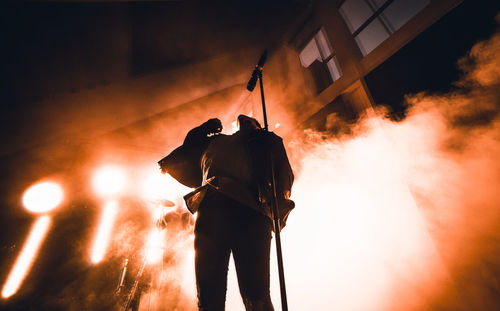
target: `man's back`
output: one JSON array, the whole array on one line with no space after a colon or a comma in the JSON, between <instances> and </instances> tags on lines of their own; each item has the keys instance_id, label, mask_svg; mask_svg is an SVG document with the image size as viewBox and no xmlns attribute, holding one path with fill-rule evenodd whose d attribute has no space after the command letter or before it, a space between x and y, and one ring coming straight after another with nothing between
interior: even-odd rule
<instances>
[{"instance_id":1,"label":"man's back","mask_svg":"<svg viewBox=\"0 0 500 311\"><path fill-rule=\"evenodd\" d=\"M254 187L252 177L247 147L246 137L241 132L237 132L232 135L218 135L213 137L208 147L204 153L201 160L201 166L203 177L203 184L209 179L213 177L225 177L230 178L245 187L251 188Z\"/></svg>"},{"instance_id":2,"label":"man's back","mask_svg":"<svg viewBox=\"0 0 500 311\"><path fill-rule=\"evenodd\" d=\"M272 217L269 204L272 200L273 190L270 186L271 168L273 166L276 179L276 190L280 215L283 221L295 204L289 199L293 175L281 138L274 134L263 130L255 119L240 115L238 119L240 130L232 135L221 135L222 126L219 119L211 119L189 132L182 146L159 162L163 170L170 173L181 182L185 181L198 187L185 197L187 207L193 212L198 211L195 228L195 266L199 305L199 310L224 310L227 271L230 253L233 253L242 298L247 310L273 310L269 292L269 263L272 222Z\"/></svg>"}]
</instances>

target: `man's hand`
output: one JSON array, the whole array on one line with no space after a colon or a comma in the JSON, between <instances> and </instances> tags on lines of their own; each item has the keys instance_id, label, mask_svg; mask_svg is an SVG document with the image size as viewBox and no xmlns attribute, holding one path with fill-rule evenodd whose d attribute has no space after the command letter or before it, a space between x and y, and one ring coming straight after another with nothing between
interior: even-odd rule
<instances>
[{"instance_id":1,"label":"man's hand","mask_svg":"<svg viewBox=\"0 0 500 311\"><path fill-rule=\"evenodd\" d=\"M210 119L201 125L201 126L203 130L207 135L210 134L216 134L221 132L222 130L222 125L221 121L217 118L213 118L211 119Z\"/></svg>"}]
</instances>

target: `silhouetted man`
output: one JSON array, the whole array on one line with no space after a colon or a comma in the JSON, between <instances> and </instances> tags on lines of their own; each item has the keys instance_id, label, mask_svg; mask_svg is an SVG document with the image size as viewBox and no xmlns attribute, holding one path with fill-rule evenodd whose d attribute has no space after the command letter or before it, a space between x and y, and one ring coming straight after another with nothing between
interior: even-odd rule
<instances>
[{"instance_id":1,"label":"silhouetted man","mask_svg":"<svg viewBox=\"0 0 500 311\"><path fill-rule=\"evenodd\" d=\"M195 267L199 310L224 310L229 258L232 251L240 290L246 310L273 310L269 290L269 263L271 236L273 228L271 209L269 203L274 197L270 184L271 160L274 167L276 178L276 190L282 227L294 204L289 198L293 179L293 174L281 138L274 134L263 130L257 120L240 114L238 118L239 131L231 135L220 134L222 127L220 120L212 119L193 129L187 135L183 145L159 162L162 171L166 171L182 183L197 188L185 197L188 209L193 213L198 212L195 228Z\"/></svg>"}]
</instances>

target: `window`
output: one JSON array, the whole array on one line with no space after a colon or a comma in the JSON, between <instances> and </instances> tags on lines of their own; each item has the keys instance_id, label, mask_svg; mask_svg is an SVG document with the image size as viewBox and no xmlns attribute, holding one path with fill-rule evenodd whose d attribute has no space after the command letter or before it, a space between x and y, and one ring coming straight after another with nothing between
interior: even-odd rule
<instances>
[{"instance_id":1,"label":"window","mask_svg":"<svg viewBox=\"0 0 500 311\"><path fill-rule=\"evenodd\" d=\"M319 92L323 90L335 81L339 79L342 75L339 65L326 36L326 33L322 27L306 45L300 52L299 56L302 66L311 70Z\"/></svg>"},{"instance_id":2,"label":"window","mask_svg":"<svg viewBox=\"0 0 500 311\"><path fill-rule=\"evenodd\" d=\"M430 3L430 0L347 0L340 6L339 11L346 23L363 55L365 56L368 54L392 34L405 24L421 10Z\"/></svg>"}]
</instances>

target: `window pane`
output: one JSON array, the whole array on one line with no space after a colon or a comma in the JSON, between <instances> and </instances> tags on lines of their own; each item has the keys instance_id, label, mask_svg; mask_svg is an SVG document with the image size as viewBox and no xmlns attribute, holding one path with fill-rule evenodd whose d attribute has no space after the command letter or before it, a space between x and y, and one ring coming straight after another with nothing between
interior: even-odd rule
<instances>
[{"instance_id":1,"label":"window pane","mask_svg":"<svg viewBox=\"0 0 500 311\"><path fill-rule=\"evenodd\" d=\"M367 0L375 9L376 10L380 8L384 3L388 1L389 0Z\"/></svg>"},{"instance_id":2,"label":"window pane","mask_svg":"<svg viewBox=\"0 0 500 311\"><path fill-rule=\"evenodd\" d=\"M323 62L318 61L314 61L309 68L310 69L317 88L318 93L322 91L328 87L329 85L333 83L333 80L329 71L325 63Z\"/></svg>"},{"instance_id":3,"label":"window pane","mask_svg":"<svg viewBox=\"0 0 500 311\"><path fill-rule=\"evenodd\" d=\"M379 21L385 26L385 27L389 32L392 35L396 30L393 26L392 24L386 16L383 13L378 16Z\"/></svg>"},{"instance_id":4,"label":"window pane","mask_svg":"<svg viewBox=\"0 0 500 311\"><path fill-rule=\"evenodd\" d=\"M373 20L363 31L361 31L359 35L354 38L359 47L363 55L365 56L378 46L382 42L390 36L378 19Z\"/></svg>"},{"instance_id":5,"label":"window pane","mask_svg":"<svg viewBox=\"0 0 500 311\"><path fill-rule=\"evenodd\" d=\"M333 58L328 61L327 66L333 81L335 81L339 79L342 75L340 68L340 66L338 65L336 57L334 56Z\"/></svg>"},{"instance_id":6,"label":"window pane","mask_svg":"<svg viewBox=\"0 0 500 311\"><path fill-rule=\"evenodd\" d=\"M307 68L316 60L322 61L319 51L317 47L316 42L313 38L300 53L299 56L302 66L306 67Z\"/></svg>"},{"instance_id":7,"label":"window pane","mask_svg":"<svg viewBox=\"0 0 500 311\"><path fill-rule=\"evenodd\" d=\"M421 10L430 3L430 0L395 0L392 4L387 7L382 14L391 24L395 32L397 30L406 23Z\"/></svg>"},{"instance_id":8,"label":"window pane","mask_svg":"<svg viewBox=\"0 0 500 311\"><path fill-rule=\"evenodd\" d=\"M316 38L320 53L322 58L325 59L331 55L332 51L323 28L316 34L315 38Z\"/></svg>"},{"instance_id":9,"label":"window pane","mask_svg":"<svg viewBox=\"0 0 500 311\"><path fill-rule=\"evenodd\" d=\"M347 0L340 7L339 11L346 23L352 34L374 13L372 9L362 0Z\"/></svg>"}]
</instances>

